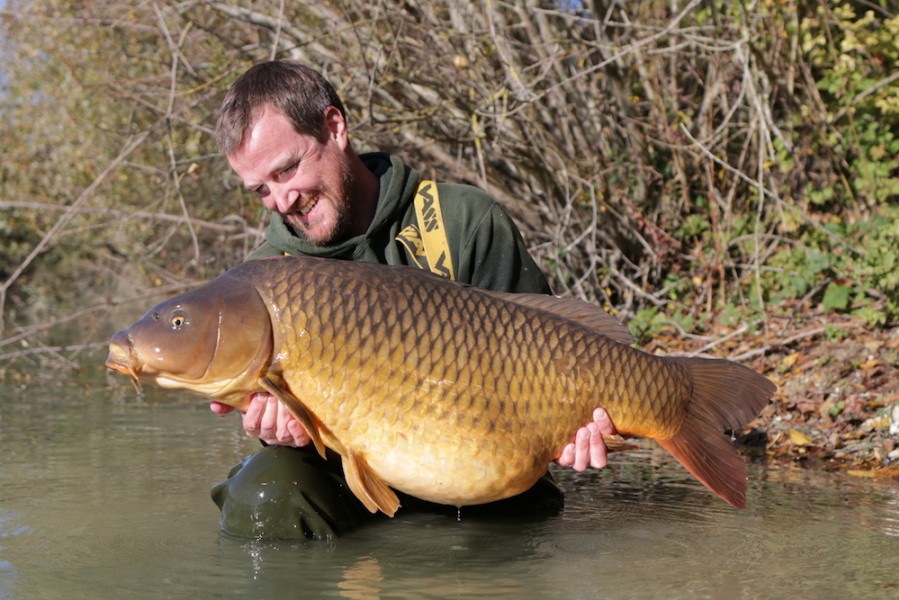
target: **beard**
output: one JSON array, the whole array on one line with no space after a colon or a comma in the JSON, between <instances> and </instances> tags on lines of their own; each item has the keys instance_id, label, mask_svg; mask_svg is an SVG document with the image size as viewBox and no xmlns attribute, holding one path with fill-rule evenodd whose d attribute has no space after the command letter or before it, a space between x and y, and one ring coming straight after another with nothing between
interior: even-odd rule
<instances>
[{"instance_id":1,"label":"beard","mask_svg":"<svg viewBox=\"0 0 899 600\"><path fill-rule=\"evenodd\" d=\"M312 238L299 227L292 223L292 219L288 215L285 221L293 233L303 238L316 247L324 247L351 238L358 218L356 214L356 204L358 196L359 184L358 179L350 167L345 164L341 166L339 189L335 190L333 213L328 219L332 222L325 225L324 230L316 240Z\"/></svg>"},{"instance_id":2,"label":"beard","mask_svg":"<svg viewBox=\"0 0 899 600\"><path fill-rule=\"evenodd\" d=\"M336 207L335 221L331 230L331 234L326 241L314 244L318 246L322 246L342 241L351 237L358 218L356 208L359 186L358 179L348 164L343 164L341 170L341 192Z\"/></svg>"}]
</instances>

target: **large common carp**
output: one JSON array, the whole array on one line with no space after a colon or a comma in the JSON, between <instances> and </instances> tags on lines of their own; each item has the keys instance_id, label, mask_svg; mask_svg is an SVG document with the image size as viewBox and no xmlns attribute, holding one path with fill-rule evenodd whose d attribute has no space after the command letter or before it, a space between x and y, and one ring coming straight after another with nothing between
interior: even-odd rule
<instances>
[{"instance_id":1,"label":"large common carp","mask_svg":"<svg viewBox=\"0 0 899 600\"><path fill-rule=\"evenodd\" d=\"M598 406L605 407L620 435L651 437L669 451L699 480L735 507L745 507L746 480L743 461L724 430L740 428L757 415L776 389L769 380L742 365L722 360L653 356L627 345L634 340L623 325L598 308L578 300L539 295L496 293L444 280L419 269L310 258L282 257L246 262L197 289L162 302L111 339L107 365L133 378L152 378L161 387L186 389L244 409L251 392L267 391L278 397L305 427L321 455L328 447L340 454L349 487L370 510L393 515L400 504L391 487L426 500L457 506L484 503L516 495L532 486Z\"/></svg>"}]
</instances>

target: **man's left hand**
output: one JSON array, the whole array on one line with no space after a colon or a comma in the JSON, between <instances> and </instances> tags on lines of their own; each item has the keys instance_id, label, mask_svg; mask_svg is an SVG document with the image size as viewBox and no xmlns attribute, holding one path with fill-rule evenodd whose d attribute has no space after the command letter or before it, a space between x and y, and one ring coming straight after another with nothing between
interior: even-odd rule
<instances>
[{"instance_id":1,"label":"man's left hand","mask_svg":"<svg viewBox=\"0 0 899 600\"><path fill-rule=\"evenodd\" d=\"M596 408L593 414L593 421L578 430L574 442L566 446L556 462L563 467L571 467L577 471L584 471L588 466L597 469L607 466L607 450L603 439L603 435L613 435L617 433L606 411L601 408Z\"/></svg>"}]
</instances>

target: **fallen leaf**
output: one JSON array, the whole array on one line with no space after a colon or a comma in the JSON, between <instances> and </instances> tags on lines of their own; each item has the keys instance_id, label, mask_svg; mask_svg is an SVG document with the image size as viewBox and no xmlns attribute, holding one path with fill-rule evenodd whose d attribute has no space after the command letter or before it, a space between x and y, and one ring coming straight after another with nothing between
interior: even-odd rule
<instances>
[{"instance_id":1,"label":"fallen leaf","mask_svg":"<svg viewBox=\"0 0 899 600\"><path fill-rule=\"evenodd\" d=\"M801 352L795 352L788 355L784 358L782 362L782 366L786 369L788 369L795 365L799 358Z\"/></svg>"},{"instance_id":2,"label":"fallen leaf","mask_svg":"<svg viewBox=\"0 0 899 600\"><path fill-rule=\"evenodd\" d=\"M795 446L811 446L813 443L810 437L800 431L795 429L791 429L789 433L791 441Z\"/></svg>"},{"instance_id":3,"label":"fallen leaf","mask_svg":"<svg viewBox=\"0 0 899 600\"><path fill-rule=\"evenodd\" d=\"M874 478L877 476L875 471L869 470L860 470L848 469L847 474L857 477L868 478Z\"/></svg>"},{"instance_id":4,"label":"fallen leaf","mask_svg":"<svg viewBox=\"0 0 899 600\"><path fill-rule=\"evenodd\" d=\"M862 370L870 370L878 366L878 362L877 358L871 358L863 362L859 365Z\"/></svg>"}]
</instances>

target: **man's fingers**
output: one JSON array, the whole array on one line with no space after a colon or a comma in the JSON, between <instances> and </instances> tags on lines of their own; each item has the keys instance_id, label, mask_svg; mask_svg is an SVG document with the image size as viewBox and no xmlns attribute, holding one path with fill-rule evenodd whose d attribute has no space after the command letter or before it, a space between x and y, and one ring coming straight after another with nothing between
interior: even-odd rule
<instances>
[{"instance_id":1,"label":"man's fingers","mask_svg":"<svg viewBox=\"0 0 899 600\"><path fill-rule=\"evenodd\" d=\"M599 428L599 433L602 435L615 435L617 432L609 417L607 412L602 408L595 408L593 415L593 421Z\"/></svg>"},{"instance_id":2,"label":"man's fingers","mask_svg":"<svg viewBox=\"0 0 899 600\"><path fill-rule=\"evenodd\" d=\"M589 449L590 439L590 431L585 427L578 430L575 441L575 459L572 466L574 470L579 471L585 470L589 463L590 457Z\"/></svg>"},{"instance_id":3,"label":"man's fingers","mask_svg":"<svg viewBox=\"0 0 899 600\"><path fill-rule=\"evenodd\" d=\"M294 444L298 447L307 446L311 441L311 439L302 425L295 419L291 416L287 424L289 432Z\"/></svg>"},{"instance_id":4,"label":"man's fingers","mask_svg":"<svg viewBox=\"0 0 899 600\"><path fill-rule=\"evenodd\" d=\"M277 431L278 421L278 402L276 398L270 397L264 403L264 408L259 426L260 435L265 441L270 442L275 440Z\"/></svg>"},{"instance_id":5,"label":"man's fingers","mask_svg":"<svg viewBox=\"0 0 899 600\"><path fill-rule=\"evenodd\" d=\"M571 444L566 445L561 454L557 460L558 464L563 467L570 467L573 465L575 454L575 447L574 443L569 443Z\"/></svg>"},{"instance_id":6,"label":"man's fingers","mask_svg":"<svg viewBox=\"0 0 899 600\"><path fill-rule=\"evenodd\" d=\"M277 437L279 443L300 447L306 445L310 441L306 433L305 428L301 425L284 405L279 402Z\"/></svg>"},{"instance_id":7,"label":"man's fingers","mask_svg":"<svg viewBox=\"0 0 899 600\"><path fill-rule=\"evenodd\" d=\"M292 437L288 428L288 421L285 416L289 417L289 413L286 408L282 403L278 402L276 418L276 439L280 442L288 441Z\"/></svg>"},{"instance_id":8,"label":"man's fingers","mask_svg":"<svg viewBox=\"0 0 899 600\"><path fill-rule=\"evenodd\" d=\"M211 401L210 406L211 411L218 415L225 415L233 411L235 407L228 405L215 401Z\"/></svg>"},{"instance_id":9,"label":"man's fingers","mask_svg":"<svg viewBox=\"0 0 899 600\"><path fill-rule=\"evenodd\" d=\"M265 400L260 400L254 396L251 400L242 419L244 429L247 435L253 437L258 437L260 432L260 424L262 416L266 406Z\"/></svg>"},{"instance_id":10,"label":"man's fingers","mask_svg":"<svg viewBox=\"0 0 899 600\"><path fill-rule=\"evenodd\" d=\"M590 432L589 445L589 456L590 466L596 469L604 468L607 463L607 450L602 438L602 434L600 431L600 426L596 423L591 423L587 426Z\"/></svg>"}]
</instances>

